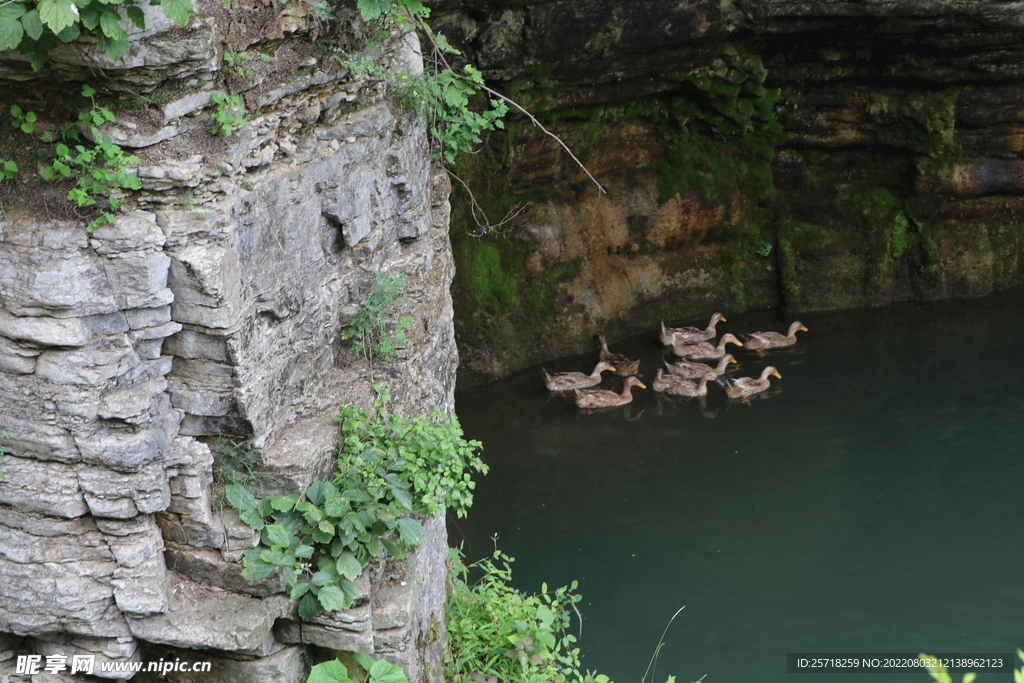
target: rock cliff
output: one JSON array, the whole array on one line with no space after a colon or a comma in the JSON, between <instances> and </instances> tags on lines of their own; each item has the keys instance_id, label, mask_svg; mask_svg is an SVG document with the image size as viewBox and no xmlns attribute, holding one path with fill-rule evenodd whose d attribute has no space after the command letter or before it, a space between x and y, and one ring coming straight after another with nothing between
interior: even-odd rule
<instances>
[{"instance_id":1,"label":"rock cliff","mask_svg":"<svg viewBox=\"0 0 1024 683\"><path fill-rule=\"evenodd\" d=\"M593 334L632 334L655 327L659 320L705 322L710 312L777 306L781 316L802 310L879 305L894 301L978 295L1024 282L1021 257L1021 128L1024 123L1022 72L1024 14L1011 2L895 0L860 2L797 2L762 0L660 2L435 0L435 26L450 35L497 86L533 109L550 129L567 140L608 192L603 195L542 131L522 119L491 140L485 152L462 166L492 224L512 215L504 226L480 228L456 190L452 232L458 270L455 292L463 381L480 381L514 371L548 357L595 348Z\"/></svg>"},{"instance_id":2,"label":"rock cliff","mask_svg":"<svg viewBox=\"0 0 1024 683\"><path fill-rule=\"evenodd\" d=\"M389 382L397 413L426 415L434 404L451 411L456 362L449 286L453 272L448 230L448 181L432 169L424 123L397 106L380 85L345 68L368 30L348 10L326 23L307 5L206 3L181 30L155 14L144 31L133 31L129 51L115 62L85 40L56 48L47 67L35 73L18 52L0 52L0 101L39 114L32 135L8 131L0 140L0 158L18 158L23 172L0 184L0 473L0 681L72 680L65 673L24 676L15 673L17 655L95 655L102 678L129 678L125 668L101 673L100 664L187 660L212 662L212 673L169 672L171 680L304 682L315 648L386 656L405 667L412 681L439 680L447 542L443 519L428 520L426 543L401 566L373 565L361 578L355 607L311 624L300 623L279 583L242 580L240 554L259 540L216 493L226 479L258 473L265 490L299 490L332 467L338 434L333 418L339 403L369 405L369 368L346 351L345 323L382 273L403 273L407 287L399 306L413 318L396 362L376 365L375 380ZM140 192L130 193L113 221L86 232L87 211L63 200L70 184L47 185L32 169L34 150L56 135L88 101L74 97L86 81L117 117L100 131L139 157ZM243 98L250 122L228 137L211 134L217 94ZM416 40L380 35L390 68L422 70Z\"/></svg>"}]
</instances>

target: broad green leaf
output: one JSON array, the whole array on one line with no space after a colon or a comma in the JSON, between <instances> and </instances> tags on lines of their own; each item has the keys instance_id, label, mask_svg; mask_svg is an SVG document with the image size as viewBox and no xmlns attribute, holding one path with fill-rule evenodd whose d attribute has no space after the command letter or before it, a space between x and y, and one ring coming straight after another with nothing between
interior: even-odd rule
<instances>
[{"instance_id":1,"label":"broad green leaf","mask_svg":"<svg viewBox=\"0 0 1024 683\"><path fill-rule=\"evenodd\" d=\"M381 0L358 0L357 5L363 21L369 22L374 21L380 17L384 8Z\"/></svg>"},{"instance_id":2,"label":"broad green leaf","mask_svg":"<svg viewBox=\"0 0 1024 683\"><path fill-rule=\"evenodd\" d=\"M0 16L0 50L12 50L17 48L21 42L25 32L21 22L16 18Z\"/></svg>"},{"instance_id":3,"label":"broad green leaf","mask_svg":"<svg viewBox=\"0 0 1024 683\"><path fill-rule=\"evenodd\" d=\"M350 580L354 580L361 573L363 568L359 561L349 552L344 552L337 558L336 565L336 569L340 575Z\"/></svg>"},{"instance_id":4,"label":"broad green leaf","mask_svg":"<svg viewBox=\"0 0 1024 683\"><path fill-rule=\"evenodd\" d=\"M314 618L320 611L320 604L314 592L311 591L304 594L299 603L298 610L300 618L307 620Z\"/></svg>"},{"instance_id":5,"label":"broad green leaf","mask_svg":"<svg viewBox=\"0 0 1024 683\"><path fill-rule=\"evenodd\" d=\"M183 27L186 26L193 11L192 0L162 0L160 5L165 16L173 21L179 26Z\"/></svg>"},{"instance_id":6,"label":"broad green leaf","mask_svg":"<svg viewBox=\"0 0 1024 683\"><path fill-rule=\"evenodd\" d=\"M258 560L253 562L247 562L242 574L245 579L252 581L258 581L269 578L274 575L277 567Z\"/></svg>"},{"instance_id":7,"label":"broad green leaf","mask_svg":"<svg viewBox=\"0 0 1024 683\"><path fill-rule=\"evenodd\" d=\"M239 484L230 484L225 487L225 495L229 503L237 509L245 511L254 510L257 505L257 501L253 493L247 488ZM57 154L64 157L68 152L67 147L63 145L57 145Z\"/></svg>"},{"instance_id":8,"label":"broad green leaf","mask_svg":"<svg viewBox=\"0 0 1024 683\"><path fill-rule=\"evenodd\" d=\"M362 668L368 672L374 664L374 660L368 655L364 653L353 653L353 657L356 661Z\"/></svg>"},{"instance_id":9,"label":"broad green leaf","mask_svg":"<svg viewBox=\"0 0 1024 683\"><path fill-rule=\"evenodd\" d=\"M327 571L322 570L317 572L310 578L310 582L315 586L320 587L326 586L332 584L336 581L336 576Z\"/></svg>"},{"instance_id":10,"label":"broad green leaf","mask_svg":"<svg viewBox=\"0 0 1024 683\"><path fill-rule=\"evenodd\" d=\"M352 602L338 586L332 585L328 585L321 588L317 597L324 610L329 611L340 611L348 608Z\"/></svg>"},{"instance_id":11,"label":"broad green leaf","mask_svg":"<svg viewBox=\"0 0 1024 683\"><path fill-rule=\"evenodd\" d=\"M299 545L295 550L295 557L302 559L307 559L311 558L314 551L314 547L309 545Z\"/></svg>"},{"instance_id":12,"label":"broad green leaf","mask_svg":"<svg viewBox=\"0 0 1024 683\"><path fill-rule=\"evenodd\" d=\"M7 19L13 20L17 19L26 13L26 6L24 2L15 1L17 2L5 3L0 6L0 20Z\"/></svg>"},{"instance_id":13,"label":"broad green leaf","mask_svg":"<svg viewBox=\"0 0 1024 683\"><path fill-rule=\"evenodd\" d=\"M259 556L262 561L274 566L280 566L286 563L287 556L283 552L275 550L263 550Z\"/></svg>"},{"instance_id":14,"label":"broad green leaf","mask_svg":"<svg viewBox=\"0 0 1024 683\"><path fill-rule=\"evenodd\" d=\"M273 524L268 526L262 531L262 535L265 541L268 545L275 546L288 547L294 544L295 539L292 533L286 528L279 524Z\"/></svg>"},{"instance_id":15,"label":"broad green leaf","mask_svg":"<svg viewBox=\"0 0 1024 683\"><path fill-rule=\"evenodd\" d=\"M286 496L284 495L275 496L271 498L271 507L276 510L283 512L291 511L294 508L297 497L294 493Z\"/></svg>"},{"instance_id":16,"label":"broad green leaf","mask_svg":"<svg viewBox=\"0 0 1024 683\"><path fill-rule=\"evenodd\" d=\"M138 29L143 30L146 28L144 11L136 6L130 6L126 8L126 15Z\"/></svg>"},{"instance_id":17,"label":"broad green leaf","mask_svg":"<svg viewBox=\"0 0 1024 683\"><path fill-rule=\"evenodd\" d=\"M290 599L297 600L306 594L310 589L310 584L304 581L300 581L291 586L289 593Z\"/></svg>"},{"instance_id":18,"label":"broad green leaf","mask_svg":"<svg viewBox=\"0 0 1024 683\"><path fill-rule=\"evenodd\" d=\"M337 660L330 660L313 666L305 683L351 683L351 679L348 676L347 670L343 664Z\"/></svg>"},{"instance_id":19,"label":"broad green leaf","mask_svg":"<svg viewBox=\"0 0 1024 683\"><path fill-rule=\"evenodd\" d=\"M120 17L115 10L109 9L101 12L100 21L100 28L105 35L116 41L122 40L127 37L127 33L120 23Z\"/></svg>"},{"instance_id":20,"label":"broad green leaf","mask_svg":"<svg viewBox=\"0 0 1024 683\"><path fill-rule=\"evenodd\" d=\"M340 518L350 511L351 507L347 498L343 496L335 495L326 499L324 506L324 512L329 516L336 519Z\"/></svg>"},{"instance_id":21,"label":"broad green leaf","mask_svg":"<svg viewBox=\"0 0 1024 683\"><path fill-rule=\"evenodd\" d=\"M131 45L125 33L120 39L116 39L105 34L101 33L97 35L97 41L102 50L114 60L120 59Z\"/></svg>"},{"instance_id":22,"label":"broad green leaf","mask_svg":"<svg viewBox=\"0 0 1024 683\"><path fill-rule=\"evenodd\" d=\"M369 668L369 679L375 683L408 683L408 679L403 670L385 659L380 659Z\"/></svg>"},{"instance_id":23,"label":"broad green leaf","mask_svg":"<svg viewBox=\"0 0 1024 683\"><path fill-rule=\"evenodd\" d=\"M25 13L20 19L25 32L28 36L34 40L39 39L43 31L43 25L37 10L34 9Z\"/></svg>"},{"instance_id":24,"label":"broad green leaf","mask_svg":"<svg viewBox=\"0 0 1024 683\"><path fill-rule=\"evenodd\" d=\"M422 525L416 520L409 518L402 518L397 521L400 538L408 545L412 547L416 547L420 545L424 538L424 531Z\"/></svg>"},{"instance_id":25,"label":"broad green leaf","mask_svg":"<svg viewBox=\"0 0 1024 683\"><path fill-rule=\"evenodd\" d=\"M263 519L256 510L246 510L241 512L239 516L244 523L254 529L261 530L265 527L265 523Z\"/></svg>"},{"instance_id":26,"label":"broad green leaf","mask_svg":"<svg viewBox=\"0 0 1024 683\"><path fill-rule=\"evenodd\" d=\"M42 23L53 32L58 34L63 30L77 22L79 15L78 8L68 0L41 0L37 8Z\"/></svg>"},{"instance_id":27,"label":"broad green leaf","mask_svg":"<svg viewBox=\"0 0 1024 683\"><path fill-rule=\"evenodd\" d=\"M323 519L317 525L319 530L324 533L330 535L334 536L335 530L334 525L327 519Z\"/></svg>"},{"instance_id":28,"label":"broad green leaf","mask_svg":"<svg viewBox=\"0 0 1024 683\"><path fill-rule=\"evenodd\" d=\"M413 511L413 503L410 495L408 491L398 486L392 485L388 488L393 497L404 509L407 513Z\"/></svg>"},{"instance_id":29,"label":"broad green leaf","mask_svg":"<svg viewBox=\"0 0 1024 683\"><path fill-rule=\"evenodd\" d=\"M306 491L306 496L310 502L318 506L322 506L326 500L336 494L336 488L330 483L321 481L317 481L310 485Z\"/></svg>"}]
</instances>

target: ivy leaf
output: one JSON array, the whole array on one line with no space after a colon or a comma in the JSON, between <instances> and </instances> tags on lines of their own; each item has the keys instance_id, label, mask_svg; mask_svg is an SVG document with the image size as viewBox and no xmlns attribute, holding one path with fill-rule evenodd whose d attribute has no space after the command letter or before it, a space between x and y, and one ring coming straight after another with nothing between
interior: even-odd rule
<instances>
[{"instance_id":1,"label":"ivy leaf","mask_svg":"<svg viewBox=\"0 0 1024 683\"><path fill-rule=\"evenodd\" d=\"M370 656L364 653L353 653L352 656L361 667L368 672L369 672L373 665L374 661Z\"/></svg>"},{"instance_id":2,"label":"ivy leaf","mask_svg":"<svg viewBox=\"0 0 1024 683\"><path fill-rule=\"evenodd\" d=\"M324 510L327 515L336 519L345 515L351 508L348 499L343 496L335 495L328 498L324 504Z\"/></svg>"},{"instance_id":3,"label":"ivy leaf","mask_svg":"<svg viewBox=\"0 0 1024 683\"><path fill-rule=\"evenodd\" d=\"M64 29L76 23L79 17L78 9L68 0L41 0L37 8L42 22L45 26L58 35Z\"/></svg>"},{"instance_id":4,"label":"ivy leaf","mask_svg":"<svg viewBox=\"0 0 1024 683\"><path fill-rule=\"evenodd\" d=\"M311 591L303 595L298 606L298 612L301 619L308 620L313 619L320 611L320 604L315 594Z\"/></svg>"},{"instance_id":5,"label":"ivy leaf","mask_svg":"<svg viewBox=\"0 0 1024 683\"><path fill-rule=\"evenodd\" d=\"M237 509L244 511L254 510L257 505L256 499L252 492L247 488L239 484L230 484L225 487L225 494L229 503ZM66 146L58 145L57 148L58 155L62 155L67 154L67 151L61 152L62 147L67 150Z\"/></svg>"},{"instance_id":6,"label":"ivy leaf","mask_svg":"<svg viewBox=\"0 0 1024 683\"><path fill-rule=\"evenodd\" d=\"M310 485L306 491L306 496L309 501L315 505L320 506L329 498L337 494L337 490L333 485L327 482L317 481Z\"/></svg>"},{"instance_id":7,"label":"ivy leaf","mask_svg":"<svg viewBox=\"0 0 1024 683\"><path fill-rule=\"evenodd\" d=\"M126 33L119 39L112 38L103 33L97 34L97 41L102 50L114 60L119 60L131 45Z\"/></svg>"},{"instance_id":8,"label":"ivy leaf","mask_svg":"<svg viewBox=\"0 0 1024 683\"><path fill-rule=\"evenodd\" d=\"M403 670L394 664L385 659L381 659L373 663L369 670L369 679L377 683L404 683L408 680Z\"/></svg>"},{"instance_id":9,"label":"ivy leaf","mask_svg":"<svg viewBox=\"0 0 1024 683\"><path fill-rule=\"evenodd\" d=\"M292 584L289 594L290 599L297 600L306 594L310 589L310 583L303 581Z\"/></svg>"},{"instance_id":10,"label":"ivy leaf","mask_svg":"<svg viewBox=\"0 0 1024 683\"><path fill-rule=\"evenodd\" d=\"M397 521L400 537L406 544L412 547L416 547L420 545L424 538L424 531L422 526L418 521L408 518L402 518Z\"/></svg>"},{"instance_id":11,"label":"ivy leaf","mask_svg":"<svg viewBox=\"0 0 1024 683\"><path fill-rule=\"evenodd\" d=\"M357 5L363 21L368 22L374 21L380 17L384 9L381 0L358 0Z\"/></svg>"},{"instance_id":12,"label":"ivy leaf","mask_svg":"<svg viewBox=\"0 0 1024 683\"><path fill-rule=\"evenodd\" d=\"M322 587L329 585L335 582L336 578L333 574L327 571L322 570L317 572L310 578L310 582L315 586Z\"/></svg>"},{"instance_id":13,"label":"ivy leaf","mask_svg":"<svg viewBox=\"0 0 1024 683\"><path fill-rule=\"evenodd\" d=\"M286 496L283 495L271 497L271 505L274 510L285 512L291 511L294 508L297 498L294 494Z\"/></svg>"},{"instance_id":14,"label":"ivy leaf","mask_svg":"<svg viewBox=\"0 0 1024 683\"><path fill-rule=\"evenodd\" d=\"M165 16L175 22L178 26L182 27L186 26L193 11L192 0L162 0L160 5Z\"/></svg>"},{"instance_id":15,"label":"ivy leaf","mask_svg":"<svg viewBox=\"0 0 1024 683\"><path fill-rule=\"evenodd\" d=\"M309 545L299 545L295 550L294 554L296 558L304 559L308 559L312 557L314 551L314 547Z\"/></svg>"},{"instance_id":16,"label":"ivy leaf","mask_svg":"<svg viewBox=\"0 0 1024 683\"><path fill-rule=\"evenodd\" d=\"M34 40L39 39L42 34L44 28L37 10L34 9L25 13L20 20L26 34Z\"/></svg>"},{"instance_id":17,"label":"ivy leaf","mask_svg":"<svg viewBox=\"0 0 1024 683\"><path fill-rule=\"evenodd\" d=\"M138 29L143 30L146 28L144 11L136 6L130 6L126 8L127 16Z\"/></svg>"},{"instance_id":18,"label":"ivy leaf","mask_svg":"<svg viewBox=\"0 0 1024 683\"><path fill-rule=\"evenodd\" d=\"M313 666L305 683L351 683L346 667L339 661L335 659Z\"/></svg>"},{"instance_id":19,"label":"ivy leaf","mask_svg":"<svg viewBox=\"0 0 1024 683\"><path fill-rule=\"evenodd\" d=\"M101 12L100 19L100 27L103 33L110 38L117 41L127 38L127 33L120 23L120 17L114 9L106 9Z\"/></svg>"},{"instance_id":20,"label":"ivy leaf","mask_svg":"<svg viewBox=\"0 0 1024 683\"><path fill-rule=\"evenodd\" d=\"M63 42L67 43L76 40L80 35L80 30L79 25L76 23L65 28L57 33L57 37Z\"/></svg>"},{"instance_id":21,"label":"ivy leaf","mask_svg":"<svg viewBox=\"0 0 1024 683\"><path fill-rule=\"evenodd\" d=\"M8 50L17 48L21 42L25 32L21 23L17 17L5 16L0 13L0 50Z\"/></svg>"},{"instance_id":22,"label":"ivy leaf","mask_svg":"<svg viewBox=\"0 0 1024 683\"><path fill-rule=\"evenodd\" d=\"M327 612L346 610L352 603L344 591L336 585L328 585L321 588L317 597L320 603Z\"/></svg>"},{"instance_id":23,"label":"ivy leaf","mask_svg":"<svg viewBox=\"0 0 1024 683\"><path fill-rule=\"evenodd\" d=\"M244 510L239 516L242 522L248 526L256 530L261 530L265 527L265 523L263 519L256 510Z\"/></svg>"},{"instance_id":24,"label":"ivy leaf","mask_svg":"<svg viewBox=\"0 0 1024 683\"><path fill-rule=\"evenodd\" d=\"M286 528L279 524L272 524L263 529L262 534L266 543L272 546L288 547L292 545L295 539L291 532Z\"/></svg>"},{"instance_id":25,"label":"ivy leaf","mask_svg":"<svg viewBox=\"0 0 1024 683\"><path fill-rule=\"evenodd\" d=\"M339 556L336 562L336 569L340 575L350 580L357 578L362 571L363 568L361 564L351 553L346 551Z\"/></svg>"}]
</instances>

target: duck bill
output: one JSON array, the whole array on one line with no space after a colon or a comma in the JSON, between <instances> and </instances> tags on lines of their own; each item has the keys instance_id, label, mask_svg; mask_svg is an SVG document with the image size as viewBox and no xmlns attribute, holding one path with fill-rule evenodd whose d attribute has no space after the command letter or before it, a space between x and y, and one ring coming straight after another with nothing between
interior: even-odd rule
<instances>
[{"instance_id":1,"label":"duck bill","mask_svg":"<svg viewBox=\"0 0 1024 683\"><path fill-rule=\"evenodd\" d=\"M809 331L809 329L805 326L801 325L800 330L805 331Z\"/></svg>"},{"instance_id":2,"label":"duck bill","mask_svg":"<svg viewBox=\"0 0 1024 683\"><path fill-rule=\"evenodd\" d=\"M773 372L775 373L772 373L774 376L781 379L782 378L781 374L777 371Z\"/></svg>"},{"instance_id":3,"label":"duck bill","mask_svg":"<svg viewBox=\"0 0 1024 683\"><path fill-rule=\"evenodd\" d=\"M647 386L643 383L641 381L637 381L636 385L642 388L647 388Z\"/></svg>"}]
</instances>

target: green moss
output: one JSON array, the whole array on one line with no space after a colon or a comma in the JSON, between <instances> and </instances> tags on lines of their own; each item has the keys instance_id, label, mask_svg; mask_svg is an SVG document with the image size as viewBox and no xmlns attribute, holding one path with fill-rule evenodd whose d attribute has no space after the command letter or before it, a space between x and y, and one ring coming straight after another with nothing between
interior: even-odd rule
<instances>
[{"instance_id":1,"label":"green moss","mask_svg":"<svg viewBox=\"0 0 1024 683\"><path fill-rule=\"evenodd\" d=\"M921 90L915 91L879 89L871 91L872 102L868 110L873 120L898 138L906 141L931 157L937 157L951 153L954 149L953 133L955 121L955 104L959 94L959 88L947 88L942 90Z\"/></svg>"},{"instance_id":2,"label":"green moss","mask_svg":"<svg viewBox=\"0 0 1024 683\"><path fill-rule=\"evenodd\" d=\"M475 239L470 239L464 242L459 261L471 300L473 309L483 309L495 313L503 313L514 306L518 297L518 283L517 270L507 252L503 252L493 243Z\"/></svg>"},{"instance_id":3,"label":"green moss","mask_svg":"<svg viewBox=\"0 0 1024 683\"><path fill-rule=\"evenodd\" d=\"M803 151L803 156L806 162L812 165L817 165L821 163L826 159L827 155L823 150L808 149Z\"/></svg>"}]
</instances>

